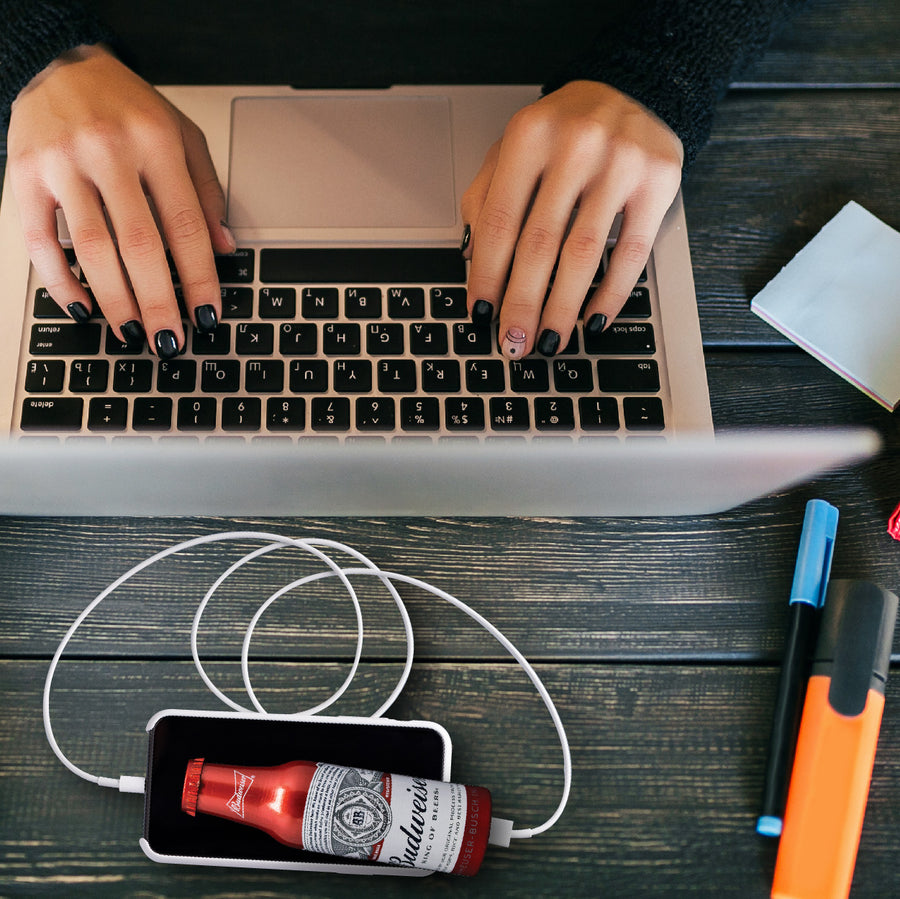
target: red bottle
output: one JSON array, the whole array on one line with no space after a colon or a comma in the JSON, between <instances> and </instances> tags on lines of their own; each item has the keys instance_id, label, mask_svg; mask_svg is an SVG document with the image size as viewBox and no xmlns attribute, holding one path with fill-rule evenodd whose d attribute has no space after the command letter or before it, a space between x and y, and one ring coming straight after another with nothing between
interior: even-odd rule
<instances>
[{"instance_id":1,"label":"red bottle","mask_svg":"<svg viewBox=\"0 0 900 899\"><path fill-rule=\"evenodd\" d=\"M464 875L474 875L480 867L489 837L491 820L491 795L484 788L312 762L295 761L272 767L254 767L207 763L201 758L188 762L181 803L182 809L193 816L197 811L254 826L286 845L321 853Z\"/></svg>"}]
</instances>

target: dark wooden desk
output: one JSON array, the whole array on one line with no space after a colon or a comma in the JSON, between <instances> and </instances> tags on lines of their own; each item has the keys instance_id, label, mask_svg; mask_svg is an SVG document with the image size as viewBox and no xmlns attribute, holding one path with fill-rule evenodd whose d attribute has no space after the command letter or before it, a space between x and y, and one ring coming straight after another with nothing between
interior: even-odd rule
<instances>
[{"instance_id":1,"label":"dark wooden desk","mask_svg":"<svg viewBox=\"0 0 900 899\"><path fill-rule=\"evenodd\" d=\"M833 575L866 578L895 591L900 587L900 547L885 534L885 521L900 496L900 426L893 416L789 344L749 312L749 299L847 200L855 199L895 227L900 226L900 85L897 81L900 12L894 0L813 3L749 76L759 86L735 91L723 102L713 137L684 188L716 424L867 424L883 433L887 450L874 462L718 516L679 519L439 520L0 519L0 684L5 718L0 737L0 895L336 897L375 894L656 897L768 896L776 846L754 832L795 551L805 500L821 495L842 510ZM385 568L424 578L463 598L494 621L533 661L557 702L572 742L575 788L564 818L547 834L492 853L474 882L438 876L419 882L154 865L140 853L141 800L80 782L61 767L46 746L40 722L40 694L50 655L71 620L104 585L145 556L183 538L239 527L330 537L359 548ZM87 630L60 671L54 705L58 737L75 761L100 774L141 773L145 762L144 721L165 706L214 707L189 664L187 629L195 604L223 566L225 553L207 550L171 563L142 579ZM555 808L561 786L560 755L551 725L526 679L494 642L454 610L405 588L418 639L417 665L394 715L435 719L448 727L454 742L454 777L492 787L498 809L524 827L538 824ZM340 682L353 646L353 621L344 606L287 604L272 612L253 670L273 711L291 711ZM900 686L891 682L852 894L860 899L900 894L897 855L900 838ZM378 705L403 656L395 615L374 622L362 680L336 711L364 714ZM213 660L237 659L241 636L225 619L246 621L250 607L292 576L286 560L247 580L246 594L230 596L204 644ZM851 85L840 87L764 87L763 82ZM234 664L222 662L226 685L240 684Z\"/></svg>"}]
</instances>

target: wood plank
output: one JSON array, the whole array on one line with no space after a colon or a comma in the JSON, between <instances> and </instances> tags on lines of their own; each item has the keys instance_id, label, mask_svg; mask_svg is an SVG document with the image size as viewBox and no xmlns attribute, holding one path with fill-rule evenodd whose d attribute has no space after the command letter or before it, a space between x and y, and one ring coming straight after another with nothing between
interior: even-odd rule
<instances>
[{"instance_id":1,"label":"wood plank","mask_svg":"<svg viewBox=\"0 0 900 899\"><path fill-rule=\"evenodd\" d=\"M900 143L900 91L764 92L732 93L721 104L709 144L701 152L684 185L687 221L704 342L706 346L786 346L789 342L750 311L750 300L849 200L855 200L894 228L900 228L900 171L894 163Z\"/></svg>"},{"instance_id":2,"label":"wood plank","mask_svg":"<svg viewBox=\"0 0 900 899\"><path fill-rule=\"evenodd\" d=\"M569 730L573 753L574 787L569 806L555 829L505 850L491 850L481 873L473 881L441 876L427 885L445 895L696 897L766 895L774 862L774 846L754 833L776 677L775 668L619 665L600 668L561 664L539 668ZM142 894L202 897L228 895L275 896L348 897L360 890L361 882L329 876L153 865L140 853L141 799L81 782L64 769L46 747L37 714L44 663L24 661L0 665L5 717L0 746L4 777L0 778L1 893L24 894L65 890L101 897ZM492 788L497 814L513 816L518 826L537 826L555 807L560 795L560 754L553 730L526 680L510 666L474 664L463 667L422 664L396 712L396 718L430 718L447 726L454 742L453 777ZM182 698L183 663L76 665L78 676L54 703L58 736L75 761L100 774L143 772L146 716ZM855 899L884 896L887 883L896 883L897 809L900 798L900 757L885 749L900 741L900 693L890 687L853 892ZM291 691L297 666L267 665L265 675ZM394 880L377 881L378 896L408 895L415 887Z\"/></svg>"}]
</instances>

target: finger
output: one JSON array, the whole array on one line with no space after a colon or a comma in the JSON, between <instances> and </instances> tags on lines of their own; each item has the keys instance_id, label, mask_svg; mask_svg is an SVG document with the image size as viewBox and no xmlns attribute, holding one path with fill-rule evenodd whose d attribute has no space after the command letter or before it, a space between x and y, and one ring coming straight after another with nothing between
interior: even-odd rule
<instances>
[{"instance_id":1,"label":"finger","mask_svg":"<svg viewBox=\"0 0 900 899\"><path fill-rule=\"evenodd\" d=\"M472 257L469 278L469 303L475 320L489 321L500 306L518 238L540 177L543 162L535 152L514 152L514 145L505 141L500 148L497 165L483 205L473 226Z\"/></svg>"},{"instance_id":2,"label":"finger","mask_svg":"<svg viewBox=\"0 0 900 899\"><path fill-rule=\"evenodd\" d=\"M597 289L585 308L585 322L594 322L593 330L600 331L615 319L624 305L647 263L657 232L674 194L650 190L629 199L624 208L619 234L609 258L609 264ZM601 319L593 316L606 317Z\"/></svg>"},{"instance_id":3,"label":"finger","mask_svg":"<svg viewBox=\"0 0 900 899\"><path fill-rule=\"evenodd\" d=\"M516 244L513 263L501 304L499 330L501 347L506 355L513 357L528 354L535 340L552 340L552 335L536 334L554 267L558 260L566 229L577 201L580 185L568 170L557 169L545 174ZM577 306L568 328L563 327L557 334L567 334L571 332L577 313ZM526 341L521 342L522 331ZM562 313L557 317L563 319Z\"/></svg>"},{"instance_id":4,"label":"finger","mask_svg":"<svg viewBox=\"0 0 900 899\"><path fill-rule=\"evenodd\" d=\"M114 177L101 190L118 244L118 250L140 311L141 320L152 345L159 356L169 358L177 354L184 345L184 332L161 236L139 179L127 176Z\"/></svg>"},{"instance_id":5,"label":"finger","mask_svg":"<svg viewBox=\"0 0 900 899\"><path fill-rule=\"evenodd\" d=\"M92 310L92 302L89 294L72 271L59 240L56 214L57 202L42 184L32 181L12 180L27 252L38 275L49 294L64 311L77 321L86 321Z\"/></svg>"},{"instance_id":6,"label":"finger","mask_svg":"<svg viewBox=\"0 0 900 899\"><path fill-rule=\"evenodd\" d=\"M143 342L143 332L139 323L140 313L122 268L121 261L108 226L100 200L94 187L81 181L70 181L60 193L60 197L77 258L93 294L105 317L122 341L131 344Z\"/></svg>"},{"instance_id":7,"label":"finger","mask_svg":"<svg viewBox=\"0 0 900 899\"><path fill-rule=\"evenodd\" d=\"M463 195L460 205L460 211L463 223L468 230L468 239L463 249L464 258L471 259L472 253L472 242L474 235L474 225L484 204L496 166L499 153L500 141L496 141L490 148L476 176Z\"/></svg>"},{"instance_id":8,"label":"finger","mask_svg":"<svg viewBox=\"0 0 900 899\"><path fill-rule=\"evenodd\" d=\"M214 330L221 316L221 292L206 218L186 167L167 159L165 169L149 173L146 178L146 185L154 201L161 225L177 271L188 313L199 330L206 332Z\"/></svg>"},{"instance_id":9,"label":"finger","mask_svg":"<svg viewBox=\"0 0 900 899\"><path fill-rule=\"evenodd\" d=\"M605 186L584 196L561 249L559 262L553 285L544 308L540 324L542 342L541 351L549 355L563 348L576 322L580 311L601 264L609 233L619 204L613 193ZM596 319L591 324L602 329L606 322ZM554 334L561 336L557 342L552 339ZM586 323L591 317L585 316Z\"/></svg>"},{"instance_id":10,"label":"finger","mask_svg":"<svg viewBox=\"0 0 900 899\"><path fill-rule=\"evenodd\" d=\"M225 195L209 153L207 142L201 130L192 121L183 118L182 129L186 164L205 218L214 252L231 254L236 250L236 243L233 235L226 222L226 202Z\"/></svg>"}]
</instances>

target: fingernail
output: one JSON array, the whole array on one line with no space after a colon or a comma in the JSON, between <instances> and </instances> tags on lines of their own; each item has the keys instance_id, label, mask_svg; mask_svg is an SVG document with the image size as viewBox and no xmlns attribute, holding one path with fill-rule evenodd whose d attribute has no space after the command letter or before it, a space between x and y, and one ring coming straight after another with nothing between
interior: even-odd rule
<instances>
[{"instance_id":1,"label":"fingernail","mask_svg":"<svg viewBox=\"0 0 900 899\"><path fill-rule=\"evenodd\" d=\"M526 342L526 335L525 331L517 327L511 327L507 329L501 342L501 350L507 357L518 357L524 354L524 350Z\"/></svg>"},{"instance_id":2,"label":"fingernail","mask_svg":"<svg viewBox=\"0 0 900 899\"><path fill-rule=\"evenodd\" d=\"M217 314L214 306L208 304L196 308L195 315L198 330L203 333L209 333L214 331L218 324Z\"/></svg>"},{"instance_id":3,"label":"fingernail","mask_svg":"<svg viewBox=\"0 0 900 899\"><path fill-rule=\"evenodd\" d=\"M537 346L538 350L542 355L551 356L555 354L559 347L561 339L559 333L553 330L545 329L541 334Z\"/></svg>"},{"instance_id":4,"label":"fingernail","mask_svg":"<svg viewBox=\"0 0 900 899\"><path fill-rule=\"evenodd\" d=\"M465 223L460 248L460 253L465 253L465 252L469 246L471 237L471 226Z\"/></svg>"},{"instance_id":5,"label":"fingernail","mask_svg":"<svg viewBox=\"0 0 900 899\"><path fill-rule=\"evenodd\" d=\"M130 347L137 347L143 344L145 337L145 333L141 324L136 320L131 320L124 323L120 326L120 330L126 345Z\"/></svg>"},{"instance_id":6,"label":"fingernail","mask_svg":"<svg viewBox=\"0 0 900 899\"><path fill-rule=\"evenodd\" d=\"M237 243L228 223L224 220L220 220L220 225L222 229L223 236L224 236L231 249L231 252L235 252L237 248Z\"/></svg>"},{"instance_id":7,"label":"fingernail","mask_svg":"<svg viewBox=\"0 0 900 899\"><path fill-rule=\"evenodd\" d=\"M473 323L480 324L486 324L491 322L493 318L493 306L488 300L480 299L475 302L473 307L471 317Z\"/></svg>"},{"instance_id":8,"label":"fingernail","mask_svg":"<svg viewBox=\"0 0 900 899\"><path fill-rule=\"evenodd\" d=\"M607 324L607 315L600 313L594 313L588 320L585 325L585 331L589 336L594 337L602 333Z\"/></svg>"},{"instance_id":9,"label":"fingernail","mask_svg":"<svg viewBox=\"0 0 900 899\"><path fill-rule=\"evenodd\" d=\"M67 305L67 310L73 319L78 323L82 324L87 322L90 318L91 314L89 310L85 307L83 303L77 301Z\"/></svg>"},{"instance_id":10,"label":"fingernail","mask_svg":"<svg viewBox=\"0 0 900 899\"><path fill-rule=\"evenodd\" d=\"M172 358L178 354L178 345L175 333L171 330L165 329L157 332L154 339L157 355L162 359L168 359Z\"/></svg>"}]
</instances>

